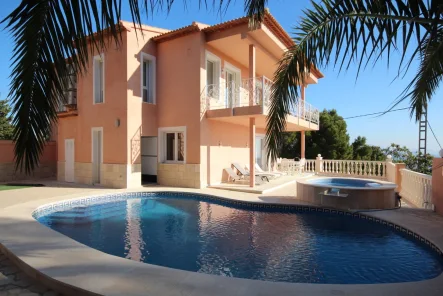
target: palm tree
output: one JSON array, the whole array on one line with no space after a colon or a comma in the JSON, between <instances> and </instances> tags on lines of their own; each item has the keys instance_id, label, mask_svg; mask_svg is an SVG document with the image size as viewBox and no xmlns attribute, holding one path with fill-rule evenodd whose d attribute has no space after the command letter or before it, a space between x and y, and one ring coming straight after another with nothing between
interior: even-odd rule
<instances>
[{"instance_id":1,"label":"palm tree","mask_svg":"<svg viewBox=\"0 0 443 296\"><path fill-rule=\"evenodd\" d=\"M110 45L103 36L110 35L114 43L118 46L121 41L118 24L121 18L122 6L122 0L77 0L73 1L59 0L22 0L18 7L3 20L12 35L15 45L13 51L11 80L9 97L13 106L12 112L13 116L16 168L30 173L36 166L48 136L51 132L51 126L57 119L58 98L64 98L63 89L70 70L80 74L85 72L87 63L91 56L89 44L96 48L105 48ZM141 14L145 12L148 16L156 12L169 11L176 0L127 0L132 18L135 26L141 25ZM245 0L245 11L251 18L252 24L263 17L266 0ZM221 14L231 4L231 0L199 0L199 5L207 9L215 7ZM181 0L182 4L186 6L190 0ZM68 69L67 63L71 65L72 69ZM143 35L140 29L139 35Z\"/></svg>"},{"instance_id":2,"label":"palm tree","mask_svg":"<svg viewBox=\"0 0 443 296\"><path fill-rule=\"evenodd\" d=\"M402 55L399 70L407 71L412 61L419 57L420 63L417 75L399 97L399 102L409 97L417 120L440 83L443 67L443 23L442 16L443 6L441 1L391 0L324 0L318 3L312 2L314 8L304 11L305 15L295 30L294 40L297 45L289 49L282 58L275 74L270 112L267 125L268 129L266 138L270 159L276 159L281 142L281 133L285 127L285 119L292 105L296 103L300 88L312 67L324 67L332 63L345 70L352 62L358 63L358 71L372 61L376 61L385 56L389 59L391 52L397 49ZM10 98L13 104L14 137L17 168L30 172L37 164L52 123L57 120L57 97L63 97L63 86L68 75L67 56L75 72L81 74L85 71L89 59L88 42L99 49L108 46L104 41L105 34L110 34L116 45L120 43L119 27L114 25L120 21L122 0L79 0L75 1L55 0L22 0L21 4L4 20L15 41ZM142 11L149 15L158 11L169 11L175 0L127 0L134 24L140 26ZM253 25L262 20L268 0L245 0L245 10ZM230 5L232 0L198 0L202 7L216 7L221 13ZM184 5L190 0L181 0Z\"/></svg>"}]
</instances>

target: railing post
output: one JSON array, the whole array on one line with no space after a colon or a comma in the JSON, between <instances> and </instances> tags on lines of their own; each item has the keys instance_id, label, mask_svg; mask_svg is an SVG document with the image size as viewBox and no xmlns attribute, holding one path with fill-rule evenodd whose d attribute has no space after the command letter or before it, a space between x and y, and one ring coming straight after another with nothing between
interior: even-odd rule
<instances>
[{"instance_id":1,"label":"railing post","mask_svg":"<svg viewBox=\"0 0 443 296\"><path fill-rule=\"evenodd\" d=\"M318 154L315 161L315 173L318 174L322 172L323 172L323 159L321 155L322 154Z\"/></svg>"}]
</instances>

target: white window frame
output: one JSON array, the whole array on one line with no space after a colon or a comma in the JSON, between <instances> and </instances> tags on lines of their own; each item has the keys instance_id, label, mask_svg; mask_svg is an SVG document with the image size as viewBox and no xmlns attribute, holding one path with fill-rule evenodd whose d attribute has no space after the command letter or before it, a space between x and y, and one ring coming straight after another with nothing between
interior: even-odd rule
<instances>
[{"instance_id":1,"label":"white window frame","mask_svg":"<svg viewBox=\"0 0 443 296\"><path fill-rule=\"evenodd\" d=\"M158 129L158 163L169 163L182 164L186 164L187 145L187 141L186 126L181 126L177 127L166 127ZM166 160L167 152L167 141L166 134L169 133L176 133L175 145L178 145L177 133L183 133L184 137L184 154L183 161L173 160L175 161ZM177 146L175 147L174 158L178 160L178 151Z\"/></svg>"},{"instance_id":2,"label":"white window frame","mask_svg":"<svg viewBox=\"0 0 443 296\"><path fill-rule=\"evenodd\" d=\"M219 57L207 50L205 52L205 71L207 66L207 61L210 61L215 63L216 65L216 69L214 75L214 82L216 83L216 87L220 90L221 70L221 60ZM206 95L208 95L207 90L208 92L207 79L207 72L205 78L206 91ZM220 91L219 92L221 97L222 92ZM217 98L215 99L219 99L221 98Z\"/></svg>"},{"instance_id":3,"label":"white window frame","mask_svg":"<svg viewBox=\"0 0 443 296\"><path fill-rule=\"evenodd\" d=\"M102 53L93 57L93 94L92 96L93 100L93 105L98 104L104 104L105 102L105 58L104 53ZM95 93L96 80L96 61L101 59L102 63L103 83L103 101L101 102L96 102L95 100L96 98L95 97L96 91Z\"/></svg>"},{"instance_id":4,"label":"white window frame","mask_svg":"<svg viewBox=\"0 0 443 296\"><path fill-rule=\"evenodd\" d=\"M140 79L141 85L140 83L141 95L141 100L143 103L156 105L156 57L152 55L142 52L140 54ZM150 77L152 77L152 88L153 102L145 102L143 99L143 92L144 88L143 83L143 62L145 61L151 61L152 63L152 70L151 68L152 74Z\"/></svg>"}]
</instances>

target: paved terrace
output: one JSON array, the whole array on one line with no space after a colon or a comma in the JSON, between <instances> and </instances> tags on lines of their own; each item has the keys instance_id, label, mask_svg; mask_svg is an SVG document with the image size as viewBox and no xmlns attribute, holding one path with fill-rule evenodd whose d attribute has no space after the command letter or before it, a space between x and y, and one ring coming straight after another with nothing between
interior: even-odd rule
<instances>
[{"instance_id":1,"label":"paved terrace","mask_svg":"<svg viewBox=\"0 0 443 296\"><path fill-rule=\"evenodd\" d=\"M9 260L4 254L0 254L0 295L59 295L73 292L67 285L76 286L103 295L233 295L365 295L443 295L443 274L433 279L419 282L392 284L358 285L346 285L275 283L213 276L170 269L137 262L105 254L82 245L37 223L30 215L37 206L58 201L92 195L122 192L128 191L82 186L53 182L45 182L45 187L0 191L0 240L2 252L12 251L17 257L9 255ZM429 211L405 207L397 210L371 212L366 214L392 222L418 233L443 249L443 218ZM225 198L264 203L300 204L296 199L296 184L292 184L263 195L214 189L198 190L152 186L129 191L177 191L196 192L217 195ZM33 268L21 265L22 271L14 263L24 262ZM48 289L48 285L57 291ZM35 268L41 273L36 273Z\"/></svg>"}]
</instances>

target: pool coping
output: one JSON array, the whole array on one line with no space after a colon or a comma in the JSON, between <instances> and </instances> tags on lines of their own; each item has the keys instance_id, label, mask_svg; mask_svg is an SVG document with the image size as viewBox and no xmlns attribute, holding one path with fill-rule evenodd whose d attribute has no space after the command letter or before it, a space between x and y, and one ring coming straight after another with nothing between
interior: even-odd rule
<instances>
[{"instance_id":1,"label":"pool coping","mask_svg":"<svg viewBox=\"0 0 443 296\"><path fill-rule=\"evenodd\" d=\"M416 282L388 284L343 285L331 284L315 284L272 282L218 276L173 269L138 262L106 254L81 244L61 234L38 223L32 216L36 209L51 203L62 204L87 198L91 194L80 194L71 198L65 196L28 202L9 207L0 211L2 221L12 221L5 227L0 227L1 249L29 275L56 290L71 295L83 294L88 295L146 295L151 293L155 295L254 295L292 295L296 294L323 295L329 294L344 295L366 295L402 293L402 295L441 295L443 291L443 273L432 279ZM387 216L386 211L376 212L352 213L386 221L396 227L401 227L423 237L441 251L443 247L443 237L434 231L427 231L426 236L417 232L414 224L408 225L407 220L396 219L396 215ZM254 201L236 198L219 190L215 196L219 199L233 202L262 205L264 207L275 205L283 205L297 206L297 202L287 202L263 200L257 196ZM214 196L214 191L178 189L168 190L161 188L120 191L116 193L145 192L181 192ZM108 193L96 196L113 195ZM322 207L308 206L315 209Z\"/></svg>"},{"instance_id":2,"label":"pool coping","mask_svg":"<svg viewBox=\"0 0 443 296\"><path fill-rule=\"evenodd\" d=\"M308 178L297 180L297 183L300 183L313 186L313 187L330 188L334 188L346 190L389 190L396 189L397 185L394 183L382 180L372 179L366 178L344 177L333 177L321 176L317 176L314 178ZM358 187L334 186L323 184L319 184L308 182L312 180L325 179L344 179L344 178L348 179L359 180L371 181L371 183L378 183L384 185L380 187Z\"/></svg>"}]
</instances>

